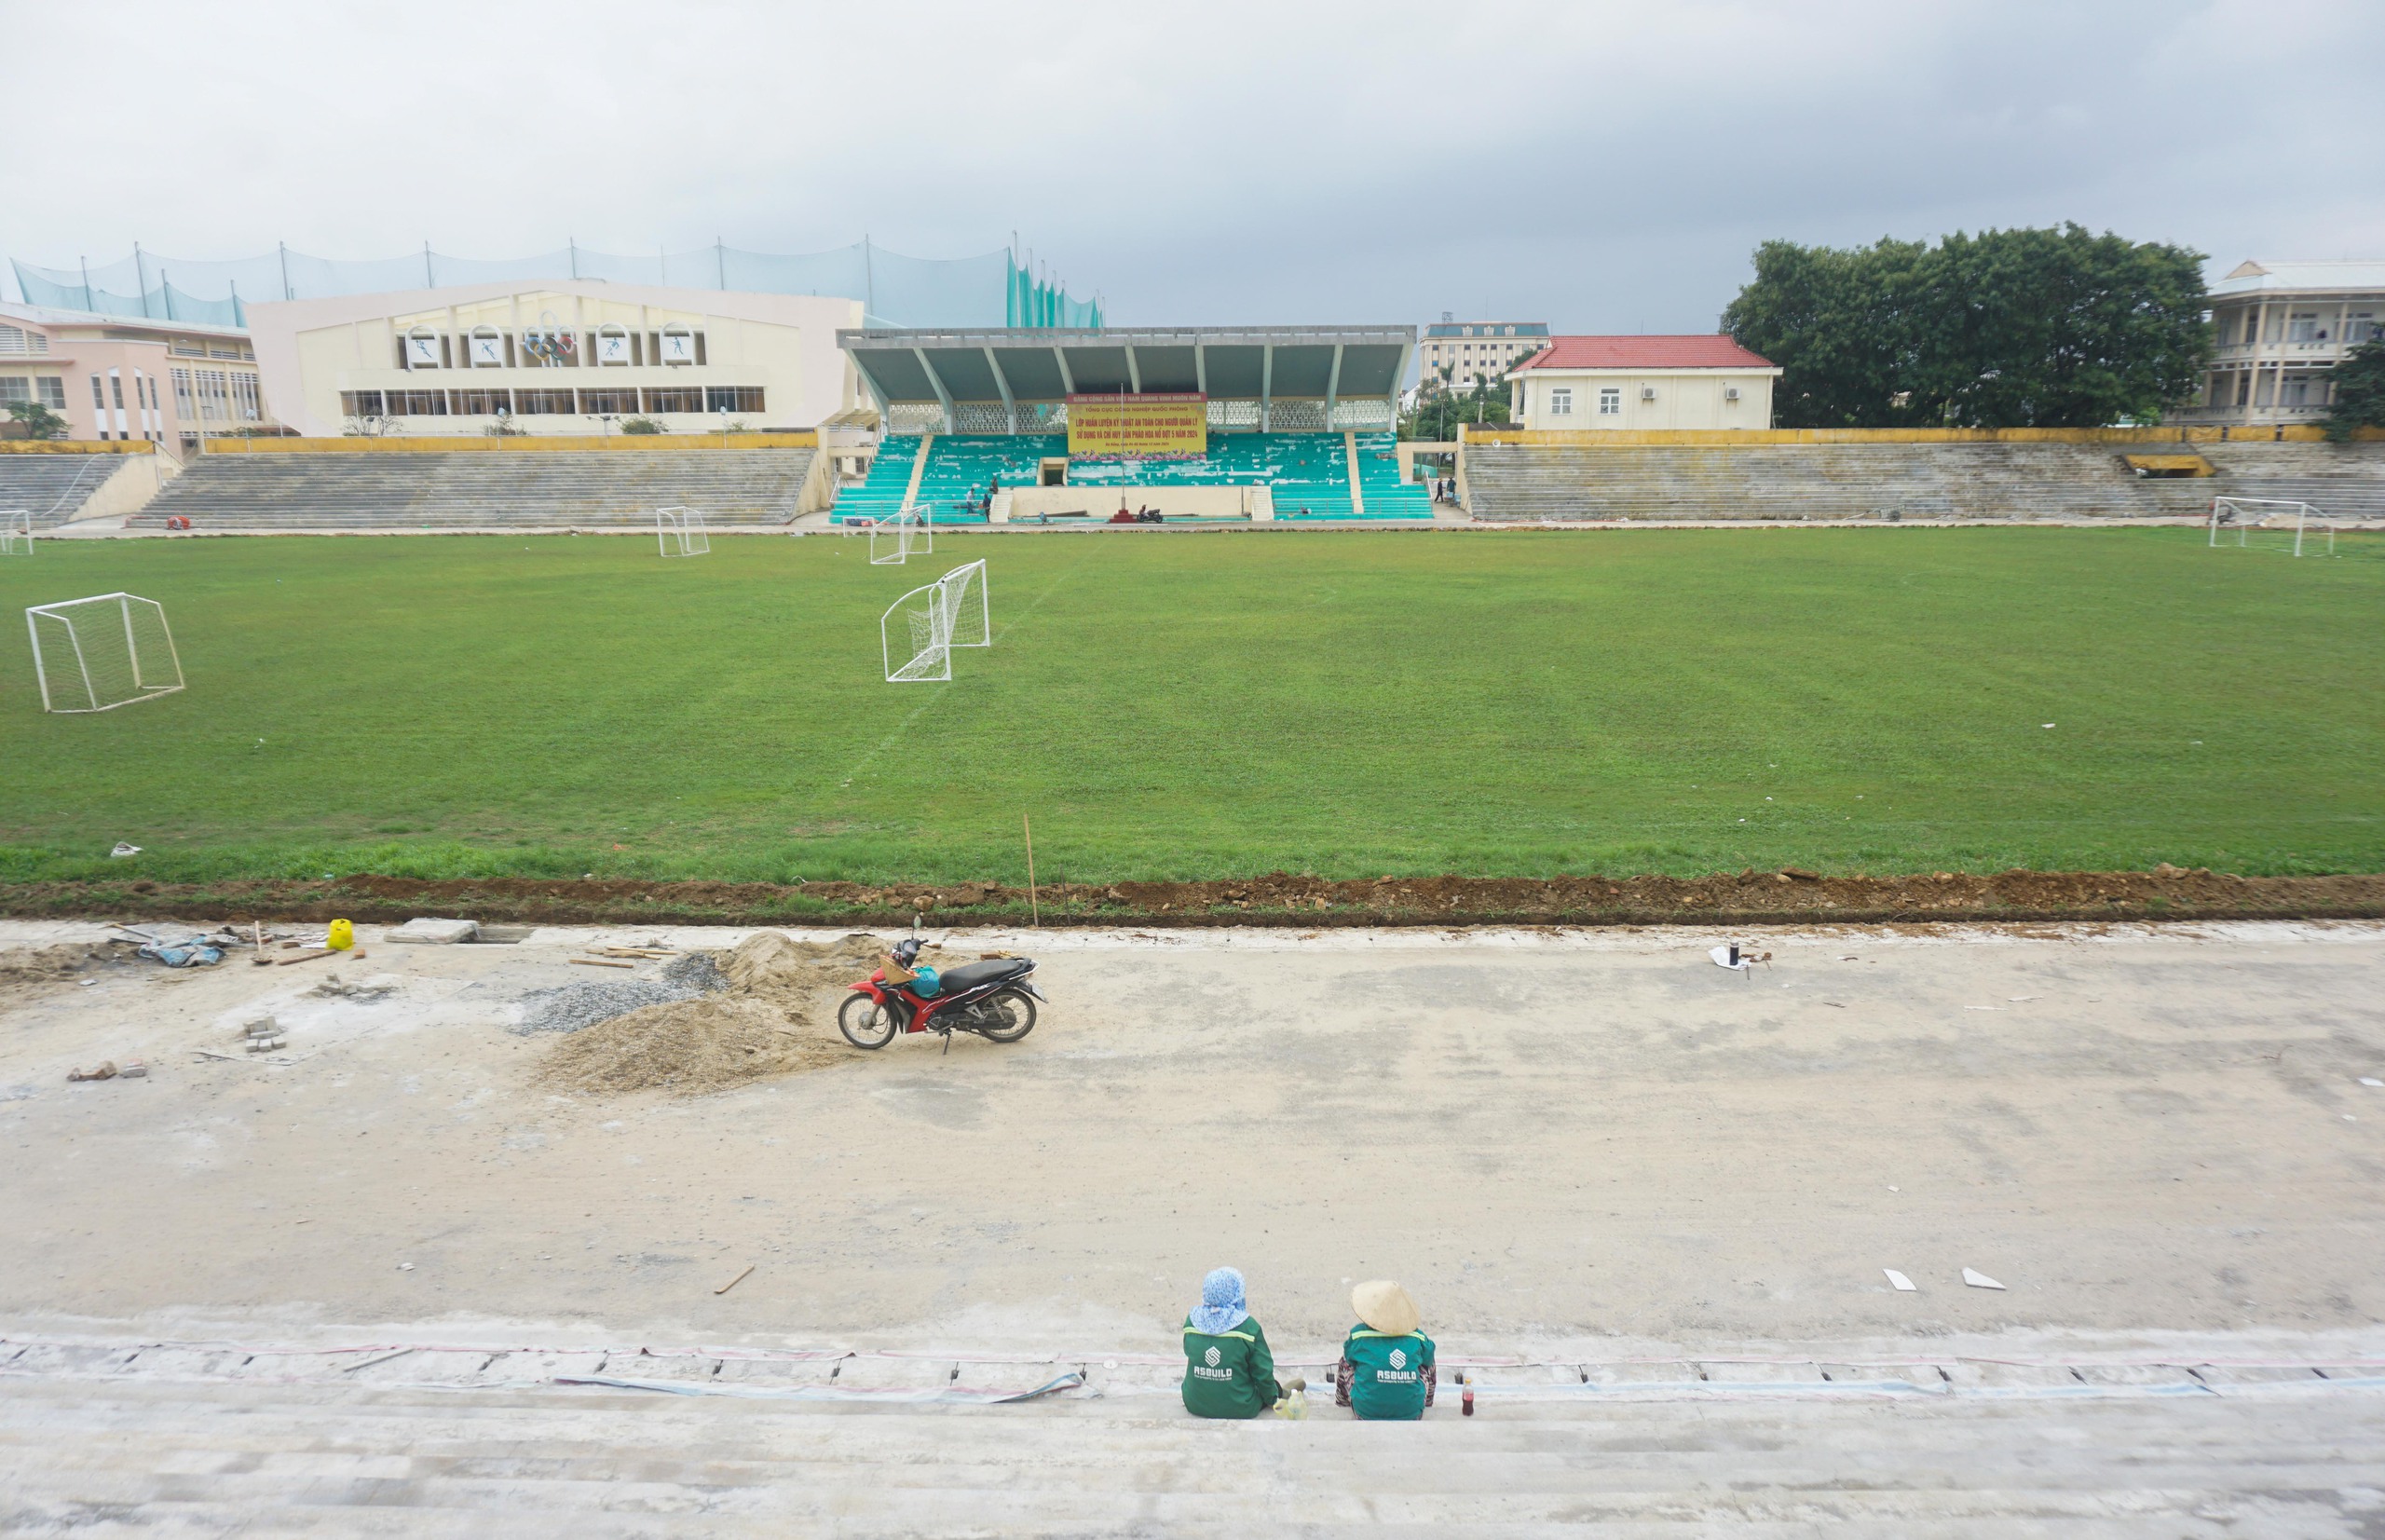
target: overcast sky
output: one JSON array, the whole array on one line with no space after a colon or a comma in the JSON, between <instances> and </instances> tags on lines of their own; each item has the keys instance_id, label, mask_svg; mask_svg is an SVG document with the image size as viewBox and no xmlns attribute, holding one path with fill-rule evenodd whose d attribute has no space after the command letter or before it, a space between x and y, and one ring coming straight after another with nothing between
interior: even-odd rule
<instances>
[{"instance_id":1,"label":"overcast sky","mask_svg":"<svg viewBox=\"0 0 2385 1540\"><path fill-rule=\"evenodd\" d=\"M60 266L145 251L188 259L249 255L280 242L327 257L376 257L420 249L494 258L581 243L627 253L710 243L800 252L871 238L916 256L968 255L1022 240L1125 323L1424 321L1447 311L1592 332L1711 331L1764 238L1839 244L2066 220L2210 252L2219 272L2244 257L2384 257L2385 4L2365 0L1806 3L1261 4L636 3L146 4L0 0L11 130L0 146L0 253Z\"/></svg>"}]
</instances>

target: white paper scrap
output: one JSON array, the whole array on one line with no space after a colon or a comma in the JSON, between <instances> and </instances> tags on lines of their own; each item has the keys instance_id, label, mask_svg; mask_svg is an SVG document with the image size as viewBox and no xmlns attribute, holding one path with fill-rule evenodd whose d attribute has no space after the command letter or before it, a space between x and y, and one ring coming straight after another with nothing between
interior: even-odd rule
<instances>
[{"instance_id":1,"label":"white paper scrap","mask_svg":"<svg viewBox=\"0 0 2385 1540\"><path fill-rule=\"evenodd\" d=\"M1896 1270L1884 1268L1883 1272L1895 1289L1899 1291L1917 1291L1916 1287L1908 1276Z\"/></svg>"},{"instance_id":2,"label":"white paper scrap","mask_svg":"<svg viewBox=\"0 0 2385 1540\"><path fill-rule=\"evenodd\" d=\"M1962 1271L1963 1281L1969 1287L1990 1289L2001 1290L2005 1288L2004 1285L1966 1266Z\"/></svg>"},{"instance_id":3,"label":"white paper scrap","mask_svg":"<svg viewBox=\"0 0 2385 1540\"><path fill-rule=\"evenodd\" d=\"M2375 1078L2367 1077L2360 1077L2360 1083L2365 1086L2375 1087L2379 1086L2385 1086L2385 1082Z\"/></svg>"}]
</instances>

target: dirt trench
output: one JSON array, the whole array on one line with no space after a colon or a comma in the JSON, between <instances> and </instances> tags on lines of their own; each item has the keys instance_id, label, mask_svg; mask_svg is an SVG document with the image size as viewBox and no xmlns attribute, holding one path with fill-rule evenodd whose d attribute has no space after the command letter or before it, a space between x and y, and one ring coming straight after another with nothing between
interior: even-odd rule
<instances>
[{"instance_id":1,"label":"dirt trench","mask_svg":"<svg viewBox=\"0 0 2385 1540\"><path fill-rule=\"evenodd\" d=\"M1792 867L1695 878L1561 876L1540 879L1411 876L1341 881L1288 874L1198 882L1057 883L1035 891L989 883L801 884L520 879L432 880L362 875L317 881L30 883L0 886L0 915L47 917L402 920L421 914L460 915L490 921L556 923L865 924L1017 925L1037 917L1044 926L1396 925L1698 923L1732 926L1832 921L2077 920L2385 919L2385 874L2252 878L2164 865L2150 871L1822 876Z\"/></svg>"}]
</instances>

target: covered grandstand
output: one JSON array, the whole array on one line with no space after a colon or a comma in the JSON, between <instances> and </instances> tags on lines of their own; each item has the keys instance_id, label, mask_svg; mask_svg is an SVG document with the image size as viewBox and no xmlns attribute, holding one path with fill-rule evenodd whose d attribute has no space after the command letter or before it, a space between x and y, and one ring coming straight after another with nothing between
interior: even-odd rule
<instances>
[{"instance_id":1,"label":"covered grandstand","mask_svg":"<svg viewBox=\"0 0 2385 1540\"><path fill-rule=\"evenodd\" d=\"M1397 399L1416 342L1412 326L1129 329L854 330L838 333L888 429L865 483L839 495L836 522L882 519L909 509L940 523L1104 523L1124 510L1170 523L1429 519L1424 491L1403 481L1394 443Z\"/></svg>"}]
</instances>

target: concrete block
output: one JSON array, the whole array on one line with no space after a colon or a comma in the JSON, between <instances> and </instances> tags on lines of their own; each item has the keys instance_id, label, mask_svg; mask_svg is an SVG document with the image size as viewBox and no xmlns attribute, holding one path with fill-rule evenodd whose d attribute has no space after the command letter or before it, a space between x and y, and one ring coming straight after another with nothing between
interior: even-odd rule
<instances>
[{"instance_id":1,"label":"concrete block","mask_svg":"<svg viewBox=\"0 0 2385 1540\"><path fill-rule=\"evenodd\" d=\"M397 944L448 945L470 942L478 935L479 922L469 920L418 917L388 931L384 938L386 942Z\"/></svg>"}]
</instances>

